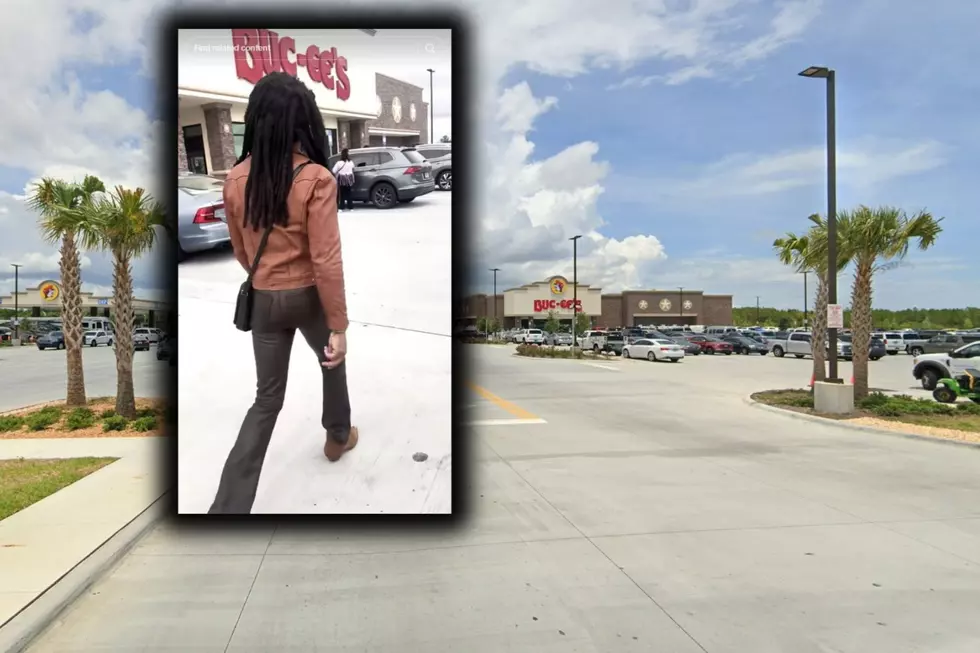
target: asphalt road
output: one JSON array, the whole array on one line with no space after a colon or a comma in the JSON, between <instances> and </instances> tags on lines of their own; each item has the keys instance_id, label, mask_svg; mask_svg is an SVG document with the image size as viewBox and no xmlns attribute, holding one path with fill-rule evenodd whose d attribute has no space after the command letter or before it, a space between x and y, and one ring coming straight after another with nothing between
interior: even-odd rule
<instances>
[{"instance_id":1,"label":"asphalt road","mask_svg":"<svg viewBox=\"0 0 980 653\"><path fill-rule=\"evenodd\" d=\"M705 356L678 364L517 359L506 347L473 346L476 376L468 398L472 518L456 532L409 531L405 526L366 531L267 524L254 529L158 527L71 609L32 651L121 650L439 652L498 653L502 651L580 652L765 653L975 653L980 647L980 451L808 422L752 408L743 399L750 392L808 370L804 362Z\"/></svg>"},{"instance_id":2,"label":"asphalt road","mask_svg":"<svg viewBox=\"0 0 980 653\"><path fill-rule=\"evenodd\" d=\"M34 346L25 346L17 348L0 348L0 412L31 405L65 398L67 380L66 351L50 350L40 351ZM91 397L116 395L116 374L114 349L102 346L94 348L83 347L83 363L87 395ZM147 352L134 352L134 383L136 396L164 396L166 389L166 377L167 363L156 361L155 345Z\"/></svg>"}]
</instances>

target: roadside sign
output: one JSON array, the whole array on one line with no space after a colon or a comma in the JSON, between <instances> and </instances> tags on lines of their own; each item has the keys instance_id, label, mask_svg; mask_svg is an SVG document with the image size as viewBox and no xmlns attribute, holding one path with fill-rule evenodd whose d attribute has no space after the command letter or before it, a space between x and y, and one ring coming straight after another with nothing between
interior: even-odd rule
<instances>
[{"instance_id":1,"label":"roadside sign","mask_svg":"<svg viewBox=\"0 0 980 653\"><path fill-rule=\"evenodd\" d=\"M840 304L828 304L827 309L827 328L838 329L844 329L844 315L843 306Z\"/></svg>"}]
</instances>

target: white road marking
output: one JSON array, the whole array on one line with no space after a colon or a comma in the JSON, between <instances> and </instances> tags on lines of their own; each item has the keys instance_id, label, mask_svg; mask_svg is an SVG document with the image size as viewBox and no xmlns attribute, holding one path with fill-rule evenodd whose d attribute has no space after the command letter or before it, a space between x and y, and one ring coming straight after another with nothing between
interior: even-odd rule
<instances>
[{"instance_id":1,"label":"white road marking","mask_svg":"<svg viewBox=\"0 0 980 653\"><path fill-rule=\"evenodd\" d=\"M478 420L470 422L469 425L474 426L499 426L520 425L543 424L547 423L546 420L537 418L535 419L518 419L496 419Z\"/></svg>"},{"instance_id":2,"label":"white road marking","mask_svg":"<svg viewBox=\"0 0 980 653\"><path fill-rule=\"evenodd\" d=\"M590 363L586 362L581 364L596 368L603 369L613 371L620 371L619 368L601 364L595 363Z\"/></svg>"}]
</instances>

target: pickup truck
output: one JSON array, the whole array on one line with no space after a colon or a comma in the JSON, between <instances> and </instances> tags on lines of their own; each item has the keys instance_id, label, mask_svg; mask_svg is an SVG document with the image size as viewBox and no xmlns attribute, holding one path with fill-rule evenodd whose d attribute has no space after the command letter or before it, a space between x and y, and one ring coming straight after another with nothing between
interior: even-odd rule
<instances>
[{"instance_id":1,"label":"pickup truck","mask_svg":"<svg viewBox=\"0 0 980 653\"><path fill-rule=\"evenodd\" d=\"M934 390L939 379L950 378L963 373L966 368L975 368L980 366L980 340L943 353L922 354L913 358L913 377L919 381L924 389L930 391Z\"/></svg>"},{"instance_id":2,"label":"pickup truck","mask_svg":"<svg viewBox=\"0 0 980 653\"><path fill-rule=\"evenodd\" d=\"M773 356L779 358L788 355L793 355L798 358L802 358L806 356L812 356L812 334L808 332L795 331L787 334L779 334L775 337L768 339L767 346ZM849 336L840 336L837 341L837 357L842 359L849 360L853 359L853 347ZM824 346L829 348L829 342Z\"/></svg>"},{"instance_id":3,"label":"pickup truck","mask_svg":"<svg viewBox=\"0 0 980 653\"><path fill-rule=\"evenodd\" d=\"M578 346L582 349L597 351L601 351L605 348L607 332L603 331L590 330L584 332L578 339Z\"/></svg>"},{"instance_id":4,"label":"pickup truck","mask_svg":"<svg viewBox=\"0 0 980 653\"><path fill-rule=\"evenodd\" d=\"M938 354L950 351L974 342L980 341L980 336L975 336L959 334L938 334L926 341L910 345L908 351L913 356L920 356L924 354Z\"/></svg>"}]
</instances>

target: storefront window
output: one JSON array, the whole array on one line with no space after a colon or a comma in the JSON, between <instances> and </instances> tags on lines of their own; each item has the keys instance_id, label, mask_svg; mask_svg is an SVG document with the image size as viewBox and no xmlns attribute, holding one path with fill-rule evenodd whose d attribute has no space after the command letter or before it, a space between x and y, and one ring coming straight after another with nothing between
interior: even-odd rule
<instances>
[{"instance_id":1,"label":"storefront window","mask_svg":"<svg viewBox=\"0 0 980 653\"><path fill-rule=\"evenodd\" d=\"M232 132L234 137L235 151L236 159L241 157L243 146L245 130L245 123L237 122L232 122Z\"/></svg>"}]
</instances>

